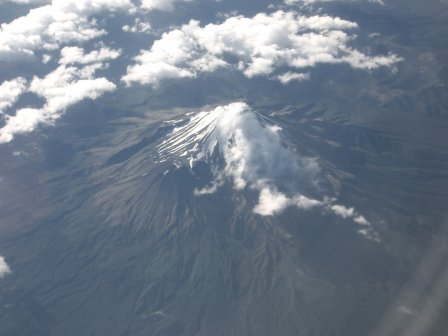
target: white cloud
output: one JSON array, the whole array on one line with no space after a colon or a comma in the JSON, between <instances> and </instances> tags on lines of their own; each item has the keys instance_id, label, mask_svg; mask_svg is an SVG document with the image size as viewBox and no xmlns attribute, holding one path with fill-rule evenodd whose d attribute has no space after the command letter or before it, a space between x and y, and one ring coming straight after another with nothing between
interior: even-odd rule
<instances>
[{"instance_id":1,"label":"white cloud","mask_svg":"<svg viewBox=\"0 0 448 336\"><path fill-rule=\"evenodd\" d=\"M122 28L123 31L133 33L151 33L152 29L150 24L149 23L149 22L142 21L140 18L135 18L134 23L132 26L128 25L124 25Z\"/></svg>"},{"instance_id":2,"label":"white cloud","mask_svg":"<svg viewBox=\"0 0 448 336\"><path fill-rule=\"evenodd\" d=\"M272 75L285 82L293 77L283 74L276 75L280 68L286 67L298 70L310 68L322 63L339 64L345 63L357 69L373 69L384 66L391 67L401 59L395 55L369 56L349 46L355 36L351 31L357 28L357 24L337 17L321 16L304 17L294 12L277 11L271 14L260 13L251 18L239 16L227 18L222 24L211 24L201 27L199 22L193 20L188 24L163 34L161 38L155 42L149 50L143 50L135 59L135 64L129 67L127 73L122 79L127 83L137 82L143 84L157 85L161 79L195 77L200 73L210 72L222 67L231 67L239 69L248 77ZM237 61L230 61L227 56L231 56ZM297 74L295 79L299 79Z\"/></svg>"},{"instance_id":3,"label":"white cloud","mask_svg":"<svg viewBox=\"0 0 448 336\"><path fill-rule=\"evenodd\" d=\"M141 7L144 9L149 10L153 10L170 11L174 9L174 4L177 2L189 2L193 0L142 0L141 3Z\"/></svg>"},{"instance_id":4,"label":"white cloud","mask_svg":"<svg viewBox=\"0 0 448 336\"><path fill-rule=\"evenodd\" d=\"M2 278L6 275L11 273L11 271L9 267L6 262L2 256L0 256L0 278Z\"/></svg>"},{"instance_id":5,"label":"white cloud","mask_svg":"<svg viewBox=\"0 0 448 336\"><path fill-rule=\"evenodd\" d=\"M376 232L371 228L367 228L365 229L361 229L357 231L359 234L367 239L380 243L381 241L381 240L377 232Z\"/></svg>"},{"instance_id":6,"label":"white cloud","mask_svg":"<svg viewBox=\"0 0 448 336\"><path fill-rule=\"evenodd\" d=\"M94 73L91 72L91 67L83 68L69 67L62 65L42 79L40 78L34 78L30 86L30 91L46 99L45 110L51 114L57 114L65 109L69 106L86 98L95 99L105 92L114 90L116 86L105 78L93 78Z\"/></svg>"},{"instance_id":7,"label":"white cloud","mask_svg":"<svg viewBox=\"0 0 448 336\"><path fill-rule=\"evenodd\" d=\"M308 73L302 73L286 72L286 73L279 75L276 77L281 83L286 85L287 84L293 81L302 81L306 80L310 78L310 74Z\"/></svg>"},{"instance_id":8,"label":"white cloud","mask_svg":"<svg viewBox=\"0 0 448 336\"><path fill-rule=\"evenodd\" d=\"M329 209L335 214L345 219L351 219L355 223L364 227L360 229L359 228L358 233L368 239L372 240L376 242L381 242L378 234L373 228L371 224L364 216L359 214L353 207L346 207L342 205L329 205Z\"/></svg>"},{"instance_id":9,"label":"white cloud","mask_svg":"<svg viewBox=\"0 0 448 336\"><path fill-rule=\"evenodd\" d=\"M0 115L8 108L15 104L22 93L24 93L27 87L27 81L21 77L20 77L4 82L0 85Z\"/></svg>"},{"instance_id":10,"label":"white cloud","mask_svg":"<svg viewBox=\"0 0 448 336\"><path fill-rule=\"evenodd\" d=\"M335 214L345 219L351 219L356 223L363 226L370 227L370 224L368 220L363 216L357 213L357 211L352 207L346 207L342 205L335 204L329 206L330 210Z\"/></svg>"},{"instance_id":11,"label":"white cloud","mask_svg":"<svg viewBox=\"0 0 448 336\"><path fill-rule=\"evenodd\" d=\"M44 54L42 57L42 63L47 64L53 59L51 55L48 54Z\"/></svg>"},{"instance_id":12,"label":"white cloud","mask_svg":"<svg viewBox=\"0 0 448 336\"><path fill-rule=\"evenodd\" d=\"M353 208L348 208L344 206L340 205L333 205L332 204L331 209L336 215L340 216L345 219L345 218L349 218L353 217L355 213L355 209Z\"/></svg>"},{"instance_id":13,"label":"white cloud","mask_svg":"<svg viewBox=\"0 0 448 336\"><path fill-rule=\"evenodd\" d=\"M46 119L51 119L46 114L44 110L35 109L29 108L24 108L19 110L18 110L14 116L7 116L6 121L6 125L0 129L0 143L6 143L12 141L14 135L19 134L28 133L34 130L37 126L37 125L46 121Z\"/></svg>"},{"instance_id":14,"label":"white cloud","mask_svg":"<svg viewBox=\"0 0 448 336\"><path fill-rule=\"evenodd\" d=\"M213 71L218 68L227 65L224 61L210 54L206 54L198 50L197 42L189 38L187 34L180 30L175 30L164 34L160 40L154 42L150 52L143 52L135 59L138 64L128 68L128 73L122 78L126 83L135 82L139 82L145 84L157 85L161 79L165 79L169 78L173 79L189 77L195 77L197 71Z\"/></svg>"},{"instance_id":15,"label":"white cloud","mask_svg":"<svg viewBox=\"0 0 448 336\"><path fill-rule=\"evenodd\" d=\"M16 19L9 23L3 23L0 27L0 60L15 60L21 57L33 57L36 50L54 50L63 45L84 42L106 34L106 32L98 27L93 17L106 11L126 10L130 10L133 6L130 0L54 0L50 4L30 10L27 15Z\"/></svg>"},{"instance_id":16,"label":"white cloud","mask_svg":"<svg viewBox=\"0 0 448 336\"><path fill-rule=\"evenodd\" d=\"M313 199L307 197L302 195L297 195L292 197L288 197L284 194L280 192L274 187L263 187L260 192L258 204L255 206L254 211L256 213L263 216L272 216L282 212L287 208L292 206L296 206L300 209L307 210L316 207L321 206L323 202Z\"/></svg>"},{"instance_id":17,"label":"white cloud","mask_svg":"<svg viewBox=\"0 0 448 336\"><path fill-rule=\"evenodd\" d=\"M360 215L359 215L354 218L354 222L361 225L369 226L370 224L364 216Z\"/></svg>"},{"instance_id":18,"label":"white cloud","mask_svg":"<svg viewBox=\"0 0 448 336\"><path fill-rule=\"evenodd\" d=\"M260 192L258 204L254 207L254 212L263 216L271 216L281 212L288 207L291 206L292 200L283 194L279 192L268 187L264 187Z\"/></svg>"},{"instance_id":19,"label":"white cloud","mask_svg":"<svg viewBox=\"0 0 448 336\"><path fill-rule=\"evenodd\" d=\"M115 90L116 86L104 77L95 78L95 72L105 66L103 61L118 57L119 51L104 48L87 54L81 49L77 48L67 48L62 50L61 65L53 71L43 78L35 77L30 84L28 91L36 94L45 99L46 103L42 108L24 108L17 111L15 115L9 115L5 117L6 123L4 127L0 129L0 143L10 142L16 134L21 134L30 132L36 128L39 124L51 124L61 116L68 107L85 99L95 99L107 92ZM83 66L77 67L69 64L80 64Z\"/></svg>"},{"instance_id":20,"label":"white cloud","mask_svg":"<svg viewBox=\"0 0 448 336\"><path fill-rule=\"evenodd\" d=\"M69 65L74 64L88 64L102 62L118 58L122 52L121 50L116 50L105 47L103 47L98 50L91 51L91 52L86 54L83 48L77 47L64 47L61 51L61 57L58 64L65 64Z\"/></svg>"}]
</instances>

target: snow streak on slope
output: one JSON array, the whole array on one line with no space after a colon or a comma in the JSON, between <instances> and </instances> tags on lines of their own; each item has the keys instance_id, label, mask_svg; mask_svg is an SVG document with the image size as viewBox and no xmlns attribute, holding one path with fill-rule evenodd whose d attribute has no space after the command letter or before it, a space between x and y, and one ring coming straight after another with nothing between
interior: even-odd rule
<instances>
[{"instance_id":1,"label":"snow streak on slope","mask_svg":"<svg viewBox=\"0 0 448 336\"><path fill-rule=\"evenodd\" d=\"M271 216L279 213L289 207L294 206L305 210L318 207L344 218L350 218L360 225L370 227L370 223L353 209L334 204L335 200L325 196L320 200L304 195L304 191L313 190L313 185L317 184L320 169L315 159L302 157L286 144L281 134L282 129L267 118L255 112L245 103L239 102L224 106L220 106L210 111L189 114L187 120L173 122L176 126L158 148L159 154L163 160L180 160L188 161L192 169L198 160L203 160L210 164L215 179L207 186L194 192L197 196L214 193L228 180L232 182L235 190L250 189L258 192L258 202L252 211L263 216Z\"/></svg>"}]
</instances>

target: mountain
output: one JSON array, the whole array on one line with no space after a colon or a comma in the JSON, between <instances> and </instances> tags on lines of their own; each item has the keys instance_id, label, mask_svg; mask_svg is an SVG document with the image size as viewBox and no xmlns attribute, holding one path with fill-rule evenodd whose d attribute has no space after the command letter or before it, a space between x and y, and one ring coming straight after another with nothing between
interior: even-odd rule
<instances>
[{"instance_id":1,"label":"mountain","mask_svg":"<svg viewBox=\"0 0 448 336\"><path fill-rule=\"evenodd\" d=\"M0 0L0 324L0 335L223 336L319 335L326 336L446 336L448 304L447 231L448 174L447 1L388 0L380 1L343 0L325 1L208 1L48 0L28 1Z\"/></svg>"}]
</instances>

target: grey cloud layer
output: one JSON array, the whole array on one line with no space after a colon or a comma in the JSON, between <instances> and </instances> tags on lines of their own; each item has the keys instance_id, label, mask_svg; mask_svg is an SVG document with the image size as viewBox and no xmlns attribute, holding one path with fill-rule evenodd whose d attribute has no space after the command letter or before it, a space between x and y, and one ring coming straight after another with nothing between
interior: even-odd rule
<instances>
[{"instance_id":1,"label":"grey cloud layer","mask_svg":"<svg viewBox=\"0 0 448 336\"><path fill-rule=\"evenodd\" d=\"M127 73L122 79L127 83L137 82L143 84L157 85L161 80L171 78L194 78L200 73L212 72L220 68L231 66L240 70L248 77L274 75L282 66L301 71L323 63L336 64L345 63L356 69L375 69L379 67L391 67L401 59L397 55L373 56L367 55L351 47L350 42L355 36L350 32L357 28L357 24L337 17L321 16L303 17L294 12L277 11L271 14L262 13L250 18L239 16L229 18L221 24L209 24L203 27L195 21L166 33L148 50L144 50L135 59L135 64L129 67ZM288 72L283 74L277 74L277 78L283 82L304 79L305 74ZM237 62L230 62L225 59L230 55L237 59Z\"/></svg>"}]
</instances>

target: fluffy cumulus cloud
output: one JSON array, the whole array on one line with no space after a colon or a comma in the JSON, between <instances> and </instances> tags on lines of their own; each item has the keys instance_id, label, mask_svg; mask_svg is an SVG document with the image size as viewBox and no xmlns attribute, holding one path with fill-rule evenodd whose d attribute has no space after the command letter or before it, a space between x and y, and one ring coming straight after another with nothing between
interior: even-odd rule
<instances>
[{"instance_id":1,"label":"fluffy cumulus cloud","mask_svg":"<svg viewBox=\"0 0 448 336\"><path fill-rule=\"evenodd\" d=\"M115 85L110 82L104 77L98 78L92 78L95 65L91 68L81 68L61 66L43 78L35 78L31 83L29 90L46 99L45 110L52 115L56 115L60 112L65 110L69 106L86 98L95 99L103 93L115 89Z\"/></svg>"},{"instance_id":2,"label":"fluffy cumulus cloud","mask_svg":"<svg viewBox=\"0 0 448 336\"><path fill-rule=\"evenodd\" d=\"M89 53L85 53L82 49L75 47L69 47L62 49L61 54L60 65L52 72L42 78L35 77L31 82L27 90L45 99L46 103L42 108L25 108L17 110L14 115L7 115L5 118L6 122L5 126L0 129L0 143L10 142L16 134L21 134L31 132L40 124L51 124L61 116L68 107L85 99L95 99L107 92L115 90L116 86L104 77L95 77L96 71L105 67L105 61L118 57L121 51L105 48Z\"/></svg>"},{"instance_id":3,"label":"fluffy cumulus cloud","mask_svg":"<svg viewBox=\"0 0 448 336\"><path fill-rule=\"evenodd\" d=\"M53 0L50 4L30 10L28 14L9 23L3 23L0 27L0 60L16 60L19 58L30 57L34 56L36 51L41 50L56 50L62 46L72 43L81 43L106 34L106 32L98 27L94 19L95 15L105 12L121 10L130 10L133 6L130 0Z\"/></svg>"},{"instance_id":4,"label":"fluffy cumulus cloud","mask_svg":"<svg viewBox=\"0 0 448 336\"><path fill-rule=\"evenodd\" d=\"M7 109L16 103L21 94L26 90L27 86L27 82L23 77L19 77L8 81L4 81L0 86L0 115Z\"/></svg>"},{"instance_id":5,"label":"fluffy cumulus cloud","mask_svg":"<svg viewBox=\"0 0 448 336\"><path fill-rule=\"evenodd\" d=\"M375 56L365 54L351 46L357 24L337 17L323 16L304 17L294 12L277 11L271 14L260 13L251 18L240 16L230 17L220 24L209 24L203 27L196 20L166 33L147 50L142 51L135 59L135 64L129 67L123 80L128 83L136 82L144 84L157 85L161 79L172 78L196 77L199 73L210 72L223 67L231 67L241 70L247 77L260 76L273 76L284 83L294 80L302 80L308 75L299 73L323 63L336 64L347 64L356 69L375 69L379 67L391 67L400 60L395 54ZM284 73L279 70L286 67L295 70Z\"/></svg>"},{"instance_id":6,"label":"fluffy cumulus cloud","mask_svg":"<svg viewBox=\"0 0 448 336\"><path fill-rule=\"evenodd\" d=\"M0 278L2 278L6 275L10 273L11 273L11 271L9 267L6 262L2 256L0 256Z\"/></svg>"}]
</instances>

